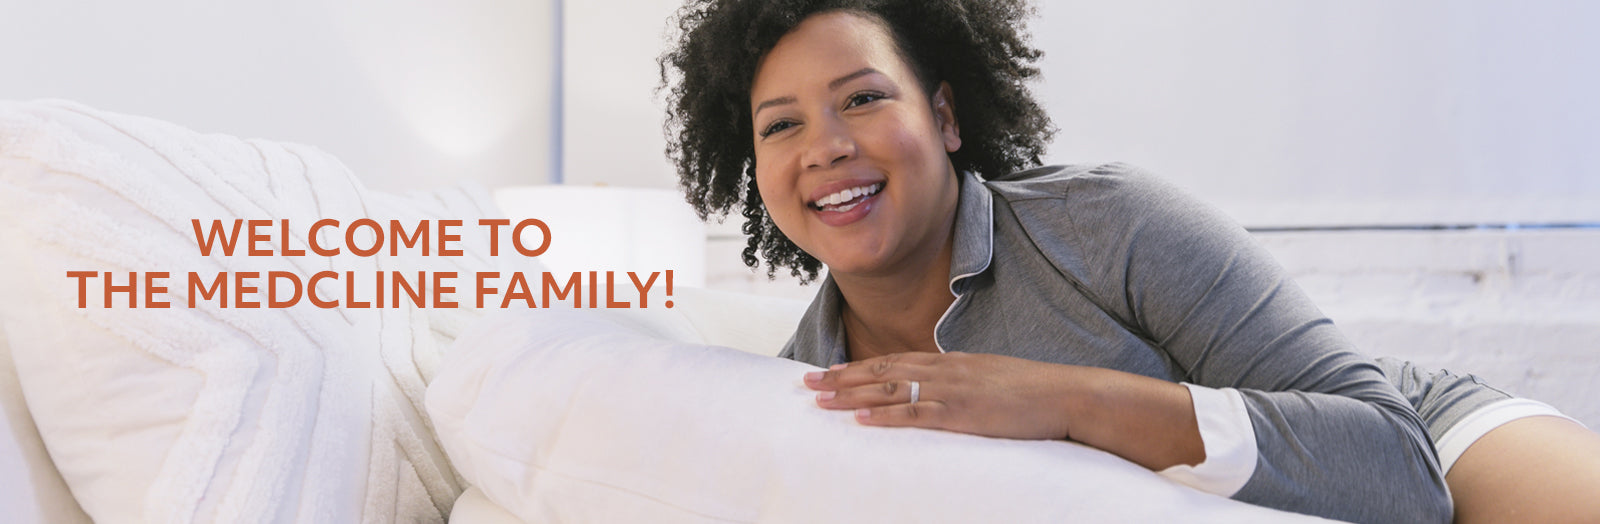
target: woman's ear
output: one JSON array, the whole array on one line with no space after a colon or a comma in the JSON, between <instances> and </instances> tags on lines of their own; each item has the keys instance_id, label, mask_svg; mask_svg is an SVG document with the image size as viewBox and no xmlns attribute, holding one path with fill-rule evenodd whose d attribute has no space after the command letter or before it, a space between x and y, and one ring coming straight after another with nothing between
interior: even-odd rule
<instances>
[{"instance_id":1,"label":"woman's ear","mask_svg":"<svg viewBox=\"0 0 1600 524\"><path fill-rule=\"evenodd\" d=\"M954 104L952 90L948 82L941 82L933 97L933 109L943 140L947 153L957 152L962 144L959 133L959 126L954 114Z\"/></svg>"}]
</instances>

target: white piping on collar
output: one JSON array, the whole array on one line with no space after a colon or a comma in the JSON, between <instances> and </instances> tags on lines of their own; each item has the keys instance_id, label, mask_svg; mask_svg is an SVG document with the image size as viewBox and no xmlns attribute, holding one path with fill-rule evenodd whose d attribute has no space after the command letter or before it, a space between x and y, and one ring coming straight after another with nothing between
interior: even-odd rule
<instances>
[{"instance_id":1,"label":"white piping on collar","mask_svg":"<svg viewBox=\"0 0 1600 524\"><path fill-rule=\"evenodd\" d=\"M935 324L934 333L934 339L936 347L941 354L947 352L939 341L938 335L940 327L945 320L964 296L964 294L956 292L955 285L958 281L981 273L989 267L994 256L994 232L993 207L991 203L989 211L988 255L983 263L972 272L960 274L950 278L948 285L951 293L955 298ZM961 175L969 177L968 183L983 184L982 180L970 172L965 172Z\"/></svg>"}]
</instances>

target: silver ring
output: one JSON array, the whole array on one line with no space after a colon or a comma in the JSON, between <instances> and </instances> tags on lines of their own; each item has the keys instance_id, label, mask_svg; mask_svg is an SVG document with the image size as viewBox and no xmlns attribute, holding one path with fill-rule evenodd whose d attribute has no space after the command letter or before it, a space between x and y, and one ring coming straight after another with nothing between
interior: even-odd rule
<instances>
[{"instance_id":1,"label":"silver ring","mask_svg":"<svg viewBox=\"0 0 1600 524\"><path fill-rule=\"evenodd\" d=\"M919 401L920 395L920 385L918 381L910 381L910 403L914 404Z\"/></svg>"}]
</instances>

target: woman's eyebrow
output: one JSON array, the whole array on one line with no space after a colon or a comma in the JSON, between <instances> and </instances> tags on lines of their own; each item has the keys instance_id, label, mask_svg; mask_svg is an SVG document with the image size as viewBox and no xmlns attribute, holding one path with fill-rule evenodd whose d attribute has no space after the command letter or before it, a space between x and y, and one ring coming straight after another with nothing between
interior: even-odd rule
<instances>
[{"instance_id":1,"label":"woman's eyebrow","mask_svg":"<svg viewBox=\"0 0 1600 524\"><path fill-rule=\"evenodd\" d=\"M773 106L788 104L796 102L796 98L792 96L785 96L761 102L752 114L752 117L759 114L761 110Z\"/></svg>"},{"instance_id":2,"label":"woman's eyebrow","mask_svg":"<svg viewBox=\"0 0 1600 524\"><path fill-rule=\"evenodd\" d=\"M828 91L836 90L847 82L875 73L883 74L876 69L869 67L864 67L852 73L834 79L828 83ZM757 115L761 114L761 110L774 106L780 106L786 104L794 104L795 98L791 96L783 96L777 98L771 99L756 105L756 110L750 113L750 117L753 118Z\"/></svg>"},{"instance_id":3,"label":"woman's eyebrow","mask_svg":"<svg viewBox=\"0 0 1600 524\"><path fill-rule=\"evenodd\" d=\"M859 77L874 73L880 73L872 67L864 67L864 68L840 77L829 82L828 89L833 90L837 89L844 84Z\"/></svg>"}]
</instances>

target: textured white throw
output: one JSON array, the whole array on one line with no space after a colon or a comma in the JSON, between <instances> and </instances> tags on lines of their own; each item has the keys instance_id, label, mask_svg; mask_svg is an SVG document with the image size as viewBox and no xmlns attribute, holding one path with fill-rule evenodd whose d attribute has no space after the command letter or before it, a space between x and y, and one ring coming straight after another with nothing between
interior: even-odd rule
<instances>
[{"instance_id":1,"label":"textured white throw","mask_svg":"<svg viewBox=\"0 0 1600 524\"><path fill-rule=\"evenodd\" d=\"M295 247L304 249L307 226L317 219L463 219L468 224L495 214L484 191L454 190L406 198L369 192L333 157L312 147L197 133L162 121L101 112L70 102L0 103L0 305L23 391L49 453L83 509L99 522L442 522L463 486L435 440L422 400L444 346L477 313L461 310L315 308L307 304L281 309L220 309L212 299L187 308L186 272L291 271L304 279L316 271L462 271L457 292L470 290L470 271L493 268L483 239L462 227L468 257L246 256L200 255L189 220L290 219ZM114 273L119 286L130 272L166 271L170 309L143 308L129 308L122 293L113 308L102 308L98 278L89 286L88 307L79 310L73 269ZM324 281L323 297L343 297L345 281Z\"/></svg>"}]
</instances>

